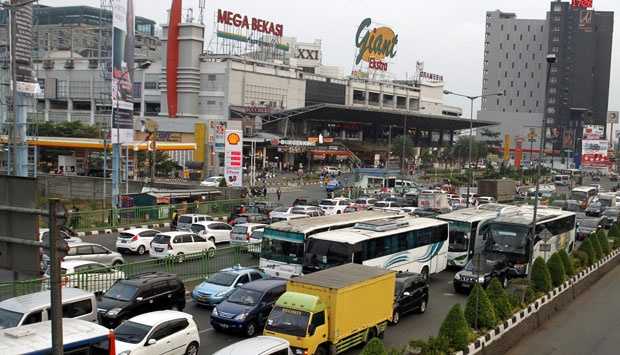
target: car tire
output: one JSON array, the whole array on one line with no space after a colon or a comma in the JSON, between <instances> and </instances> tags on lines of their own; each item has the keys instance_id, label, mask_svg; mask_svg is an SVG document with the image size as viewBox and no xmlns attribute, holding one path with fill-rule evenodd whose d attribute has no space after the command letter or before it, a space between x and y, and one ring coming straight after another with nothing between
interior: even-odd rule
<instances>
[{"instance_id":1,"label":"car tire","mask_svg":"<svg viewBox=\"0 0 620 355\"><path fill-rule=\"evenodd\" d=\"M393 325L397 325L400 321L400 312L398 310L394 310L393 313L392 318L390 322Z\"/></svg>"},{"instance_id":2,"label":"car tire","mask_svg":"<svg viewBox=\"0 0 620 355\"><path fill-rule=\"evenodd\" d=\"M505 290L508 286L508 277L506 276L505 275L502 279L502 286Z\"/></svg>"},{"instance_id":3,"label":"car tire","mask_svg":"<svg viewBox=\"0 0 620 355\"><path fill-rule=\"evenodd\" d=\"M245 331L245 335L248 337L252 337L256 335L257 332L256 325L254 322L250 322L246 327Z\"/></svg>"},{"instance_id":4,"label":"car tire","mask_svg":"<svg viewBox=\"0 0 620 355\"><path fill-rule=\"evenodd\" d=\"M375 327L371 327L368 331L366 341L366 343L370 342L372 339L377 337L377 331Z\"/></svg>"},{"instance_id":5,"label":"car tire","mask_svg":"<svg viewBox=\"0 0 620 355\"><path fill-rule=\"evenodd\" d=\"M146 250L145 246L141 245L140 245L137 250L137 254L140 255L144 255L146 251Z\"/></svg>"},{"instance_id":6,"label":"car tire","mask_svg":"<svg viewBox=\"0 0 620 355\"><path fill-rule=\"evenodd\" d=\"M416 313L421 314L425 313L427 308L427 306L428 298L424 298L426 299L423 299L419 307L417 308Z\"/></svg>"},{"instance_id":7,"label":"car tire","mask_svg":"<svg viewBox=\"0 0 620 355\"><path fill-rule=\"evenodd\" d=\"M209 248L207 251L207 255L209 258L213 258L215 255L215 248Z\"/></svg>"},{"instance_id":8,"label":"car tire","mask_svg":"<svg viewBox=\"0 0 620 355\"><path fill-rule=\"evenodd\" d=\"M195 342L193 342L189 344L185 352L185 355L198 355L199 353L199 345Z\"/></svg>"},{"instance_id":9,"label":"car tire","mask_svg":"<svg viewBox=\"0 0 620 355\"><path fill-rule=\"evenodd\" d=\"M315 352L315 355L329 355L329 351L324 345L320 345Z\"/></svg>"},{"instance_id":10,"label":"car tire","mask_svg":"<svg viewBox=\"0 0 620 355\"><path fill-rule=\"evenodd\" d=\"M184 253L178 253L175 258L176 258L176 262L181 263L183 263L185 261L185 257Z\"/></svg>"},{"instance_id":11,"label":"car tire","mask_svg":"<svg viewBox=\"0 0 620 355\"><path fill-rule=\"evenodd\" d=\"M428 266L424 266L421 272L422 275L426 283L430 281L430 274Z\"/></svg>"},{"instance_id":12,"label":"car tire","mask_svg":"<svg viewBox=\"0 0 620 355\"><path fill-rule=\"evenodd\" d=\"M119 266L123 264L123 262L119 260L117 260L113 262L112 266L115 267Z\"/></svg>"},{"instance_id":13,"label":"car tire","mask_svg":"<svg viewBox=\"0 0 620 355\"><path fill-rule=\"evenodd\" d=\"M212 242L214 245L215 243L215 238L212 236L207 239Z\"/></svg>"}]
</instances>

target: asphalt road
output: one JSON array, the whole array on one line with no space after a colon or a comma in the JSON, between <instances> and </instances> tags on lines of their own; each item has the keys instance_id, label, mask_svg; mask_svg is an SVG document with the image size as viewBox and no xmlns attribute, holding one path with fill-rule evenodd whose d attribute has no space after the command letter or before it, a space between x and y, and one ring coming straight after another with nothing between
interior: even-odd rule
<instances>
[{"instance_id":1,"label":"asphalt road","mask_svg":"<svg viewBox=\"0 0 620 355\"><path fill-rule=\"evenodd\" d=\"M428 309L424 314L412 314L403 317L397 326L390 326L386 332L384 340L387 347L401 348L413 339L421 339L436 335L443 320L454 303L464 304L466 300L465 296L453 293L451 280L454 274L451 270L432 276ZM200 354L208 355L228 345L244 339L242 336L214 331L210 324L210 318L211 308L197 306L194 302L190 302L184 311L193 315L198 325L201 335L201 345ZM361 349L355 349L343 354L350 355L360 354Z\"/></svg>"},{"instance_id":2,"label":"asphalt road","mask_svg":"<svg viewBox=\"0 0 620 355\"><path fill-rule=\"evenodd\" d=\"M618 338L618 329L620 329L620 304L617 300L617 295L620 295L620 268L615 268L580 296L564 310L542 325L538 332L524 339L506 355L534 354L541 355L603 355L618 354L620 350L620 338Z\"/></svg>"}]
</instances>

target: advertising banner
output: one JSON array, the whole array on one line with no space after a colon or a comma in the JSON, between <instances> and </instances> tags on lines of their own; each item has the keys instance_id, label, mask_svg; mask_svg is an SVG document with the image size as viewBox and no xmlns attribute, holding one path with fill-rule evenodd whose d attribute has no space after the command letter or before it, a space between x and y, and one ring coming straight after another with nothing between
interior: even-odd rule
<instances>
[{"instance_id":1,"label":"advertising banner","mask_svg":"<svg viewBox=\"0 0 620 355\"><path fill-rule=\"evenodd\" d=\"M237 187L242 187L243 167L243 149L242 130L225 130L225 171L224 173L226 182L228 186Z\"/></svg>"},{"instance_id":2,"label":"advertising banner","mask_svg":"<svg viewBox=\"0 0 620 355\"><path fill-rule=\"evenodd\" d=\"M605 135L604 133L605 131L605 127L601 125L584 125L583 130L583 139L586 140L599 140L604 139Z\"/></svg>"},{"instance_id":3,"label":"advertising banner","mask_svg":"<svg viewBox=\"0 0 620 355\"><path fill-rule=\"evenodd\" d=\"M518 137L516 138L515 147L515 166L518 170L521 166L521 163L523 155L523 150L522 145L523 147L523 141L524 141L522 137Z\"/></svg>"},{"instance_id":4,"label":"advertising banner","mask_svg":"<svg viewBox=\"0 0 620 355\"><path fill-rule=\"evenodd\" d=\"M581 165L593 167L598 166L606 166L610 165L608 154L608 148L609 148L607 140L583 140L582 143Z\"/></svg>"},{"instance_id":5,"label":"advertising banner","mask_svg":"<svg viewBox=\"0 0 620 355\"><path fill-rule=\"evenodd\" d=\"M509 161L510 159L510 151L511 141L511 137L509 134L505 134L503 145L503 160L505 161Z\"/></svg>"},{"instance_id":6,"label":"advertising banner","mask_svg":"<svg viewBox=\"0 0 620 355\"><path fill-rule=\"evenodd\" d=\"M111 140L113 144L120 143L128 143L134 141L133 112L133 101L132 92L133 86L131 74L133 74L134 28L133 0L112 0L112 7L113 16L112 51L112 107Z\"/></svg>"},{"instance_id":7,"label":"advertising banner","mask_svg":"<svg viewBox=\"0 0 620 355\"><path fill-rule=\"evenodd\" d=\"M227 126L226 121L222 121L210 120L209 123L209 143L213 145L213 151L217 153L224 153L225 149L225 133Z\"/></svg>"}]
</instances>

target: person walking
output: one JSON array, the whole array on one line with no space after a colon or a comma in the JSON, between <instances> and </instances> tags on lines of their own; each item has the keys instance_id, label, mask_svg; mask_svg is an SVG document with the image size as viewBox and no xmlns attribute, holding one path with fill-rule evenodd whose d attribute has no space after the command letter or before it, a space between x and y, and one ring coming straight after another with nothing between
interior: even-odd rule
<instances>
[{"instance_id":1,"label":"person walking","mask_svg":"<svg viewBox=\"0 0 620 355\"><path fill-rule=\"evenodd\" d=\"M263 187L263 196L266 197L267 197L267 188L265 184Z\"/></svg>"},{"instance_id":2,"label":"person walking","mask_svg":"<svg viewBox=\"0 0 620 355\"><path fill-rule=\"evenodd\" d=\"M276 192L277 196L277 201L279 202L281 198L281 191L279 187L278 187Z\"/></svg>"}]
</instances>

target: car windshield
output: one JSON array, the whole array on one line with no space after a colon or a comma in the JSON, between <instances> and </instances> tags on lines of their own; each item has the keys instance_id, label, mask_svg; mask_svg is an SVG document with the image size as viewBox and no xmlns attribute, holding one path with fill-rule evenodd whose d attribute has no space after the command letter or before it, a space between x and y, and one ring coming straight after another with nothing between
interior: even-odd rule
<instances>
[{"instance_id":1,"label":"car windshield","mask_svg":"<svg viewBox=\"0 0 620 355\"><path fill-rule=\"evenodd\" d=\"M257 230L253 232L251 236L252 239L256 239L260 240L262 239L264 234L263 230Z\"/></svg>"},{"instance_id":2,"label":"car windshield","mask_svg":"<svg viewBox=\"0 0 620 355\"><path fill-rule=\"evenodd\" d=\"M162 234L159 234L155 236L152 242L152 243L157 244L168 244L170 240L170 236Z\"/></svg>"},{"instance_id":3,"label":"car windshield","mask_svg":"<svg viewBox=\"0 0 620 355\"><path fill-rule=\"evenodd\" d=\"M248 229L248 227L246 226L234 226L232 230L232 234L246 234Z\"/></svg>"},{"instance_id":4,"label":"car windshield","mask_svg":"<svg viewBox=\"0 0 620 355\"><path fill-rule=\"evenodd\" d=\"M262 294L261 292L249 289L243 288L238 288L228 297L227 301L238 304L249 306L254 306L260 301Z\"/></svg>"},{"instance_id":5,"label":"car windshield","mask_svg":"<svg viewBox=\"0 0 620 355\"><path fill-rule=\"evenodd\" d=\"M119 233L119 238L128 239L133 238L134 235L126 232L121 232L123 233Z\"/></svg>"},{"instance_id":6,"label":"car windshield","mask_svg":"<svg viewBox=\"0 0 620 355\"><path fill-rule=\"evenodd\" d=\"M593 228L594 228L598 227L600 220L598 219L584 219L580 221L579 222L580 227Z\"/></svg>"},{"instance_id":7,"label":"car windshield","mask_svg":"<svg viewBox=\"0 0 620 355\"><path fill-rule=\"evenodd\" d=\"M610 217L618 217L619 213L620 215L620 210L616 209L608 209L604 211L604 215Z\"/></svg>"},{"instance_id":8,"label":"car windshield","mask_svg":"<svg viewBox=\"0 0 620 355\"><path fill-rule=\"evenodd\" d=\"M246 216L242 216L244 217L238 217L233 220L233 224L240 224L247 223L249 222L249 218Z\"/></svg>"},{"instance_id":9,"label":"car windshield","mask_svg":"<svg viewBox=\"0 0 620 355\"><path fill-rule=\"evenodd\" d=\"M486 247L488 251L504 253L504 252L508 253L527 254L527 248L526 250L528 230L526 226L515 225L504 223L492 223L490 225Z\"/></svg>"},{"instance_id":10,"label":"car windshield","mask_svg":"<svg viewBox=\"0 0 620 355\"><path fill-rule=\"evenodd\" d=\"M136 344L142 341L152 328L151 326L146 325L129 321L125 321L114 330L116 340L123 342L132 344Z\"/></svg>"},{"instance_id":11,"label":"car windshield","mask_svg":"<svg viewBox=\"0 0 620 355\"><path fill-rule=\"evenodd\" d=\"M217 285L222 286L231 286L236 279L238 275L239 274L228 272L219 272L212 275L207 278L206 282Z\"/></svg>"},{"instance_id":12,"label":"car windshield","mask_svg":"<svg viewBox=\"0 0 620 355\"><path fill-rule=\"evenodd\" d=\"M389 207L389 203L385 202L378 202L373 206L377 207L381 207L379 208L385 207Z\"/></svg>"},{"instance_id":13,"label":"car windshield","mask_svg":"<svg viewBox=\"0 0 620 355\"><path fill-rule=\"evenodd\" d=\"M273 331L294 336L303 337L306 335L310 314L307 312L277 306L274 307L269 316L266 326L267 330Z\"/></svg>"},{"instance_id":14,"label":"car windshield","mask_svg":"<svg viewBox=\"0 0 620 355\"><path fill-rule=\"evenodd\" d=\"M329 206L333 206L337 205L337 201L326 200L322 200L320 203L320 205Z\"/></svg>"},{"instance_id":15,"label":"car windshield","mask_svg":"<svg viewBox=\"0 0 620 355\"><path fill-rule=\"evenodd\" d=\"M192 224L190 228L192 232L197 233L199 233L205 230L206 229L205 226L204 226L200 224Z\"/></svg>"},{"instance_id":16,"label":"car windshield","mask_svg":"<svg viewBox=\"0 0 620 355\"><path fill-rule=\"evenodd\" d=\"M190 216L182 216L178 218L178 223L182 223L189 224L193 222L192 217Z\"/></svg>"},{"instance_id":17,"label":"car windshield","mask_svg":"<svg viewBox=\"0 0 620 355\"><path fill-rule=\"evenodd\" d=\"M483 255L476 255L465 265L464 270L468 271L480 273L488 273L492 271L497 263L497 260L487 258Z\"/></svg>"},{"instance_id":18,"label":"car windshield","mask_svg":"<svg viewBox=\"0 0 620 355\"><path fill-rule=\"evenodd\" d=\"M311 211L312 210L307 210L303 208L295 208L292 210L292 214L305 214Z\"/></svg>"},{"instance_id":19,"label":"car windshield","mask_svg":"<svg viewBox=\"0 0 620 355\"><path fill-rule=\"evenodd\" d=\"M205 182L218 182L220 178L218 177L210 177L206 179Z\"/></svg>"},{"instance_id":20,"label":"car windshield","mask_svg":"<svg viewBox=\"0 0 620 355\"><path fill-rule=\"evenodd\" d=\"M4 329L9 328L16 327L19 323L23 316L23 313L16 312L0 308L0 329Z\"/></svg>"},{"instance_id":21,"label":"car windshield","mask_svg":"<svg viewBox=\"0 0 620 355\"><path fill-rule=\"evenodd\" d=\"M284 213L288 212L289 208L290 207L278 207L273 210L273 212L277 212Z\"/></svg>"},{"instance_id":22,"label":"car windshield","mask_svg":"<svg viewBox=\"0 0 620 355\"><path fill-rule=\"evenodd\" d=\"M135 286L127 284L123 282L116 282L104 295L103 297L106 298L114 299L127 302L132 300L136 294L138 290Z\"/></svg>"},{"instance_id":23,"label":"car windshield","mask_svg":"<svg viewBox=\"0 0 620 355\"><path fill-rule=\"evenodd\" d=\"M600 206L604 208L612 206L611 205L611 200L607 199L600 199L598 200L599 206Z\"/></svg>"}]
</instances>

